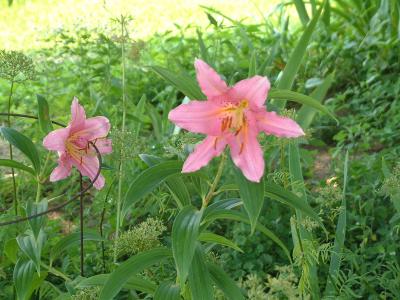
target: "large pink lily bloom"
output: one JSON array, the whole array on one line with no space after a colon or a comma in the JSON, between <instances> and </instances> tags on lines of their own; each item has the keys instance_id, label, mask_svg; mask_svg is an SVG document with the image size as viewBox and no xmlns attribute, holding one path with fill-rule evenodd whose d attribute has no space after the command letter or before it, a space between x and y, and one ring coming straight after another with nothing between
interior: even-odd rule
<instances>
[{"instance_id":1,"label":"large pink lily bloom","mask_svg":"<svg viewBox=\"0 0 400 300\"><path fill-rule=\"evenodd\" d=\"M69 176L71 172L72 166L75 166L83 176L87 176L93 181L99 169L99 162L96 151L90 142L96 146L101 154L111 153L112 149L111 140L106 137L110 129L110 122L106 117L100 116L87 119L84 108L79 103L78 99L74 97L71 107L71 112L72 118L67 127L50 132L43 140L43 146L49 150L57 151L59 156L58 165L52 172L50 176L50 181L54 182L65 178ZM105 185L105 178L100 174L94 183L95 188L100 189Z\"/></svg>"},{"instance_id":2,"label":"large pink lily bloom","mask_svg":"<svg viewBox=\"0 0 400 300\"><path fill-rule=\"evenodd\" d=\"M212 158L220 155L228 144L231 156L236 166L240 168L246 178L251 181L259 182L264 172L264 163L263 152L257 139L258 134L262 131L269 135L281 137L297 137L305 134L299 125L292 119L280 116L273 112L268 112L264 104L271 85L266 77L256 76L240 81L230 88L213 69L202 60L196 58L195 65L197 80L202 91L207 97L207 101L192 101L187 104L182 104L169 113L169 119L178 126L192 132L204 134L208 136L199 144L195 148L184 163L182 173L193 172L208 164Z\"/></svg>"}]
</instances>

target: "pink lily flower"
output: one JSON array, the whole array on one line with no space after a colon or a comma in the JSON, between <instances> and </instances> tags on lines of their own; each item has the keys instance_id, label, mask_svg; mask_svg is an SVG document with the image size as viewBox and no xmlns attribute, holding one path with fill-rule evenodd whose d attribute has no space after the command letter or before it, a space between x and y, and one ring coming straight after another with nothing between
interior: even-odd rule
<instances>
[{"instance_id":1,"label":"pink lily flower","mask_svg":"<svg viewBox=\"0 0 400 300\"><path fill-rule=\"evenodd\" d=\"M211 159L221 154L228 144L232 159L236 166L240 168L246 178L251 181L259 182L264 172L264 163L263 152L257 139L258 133L262 131L269 135L281 137L297 137L305 134L299 125L292 119L280 116L273 112L268 112L264 106L270 86L269 80L265 77L257 76L240 81L230 88L213 69L202 60L196 58L195 65L197 80L201 89L207 97L207 101L192 101L187 104L182 104L169 113L169 119L178 126L192 132L208 135L202 142L197 145L184 163L182 173L193 172L208 164Z\"/></svg>"},{"instance_id":2,"label":"pink lily flower","mask_svg":"<svg viewBox=\"0 0 400 300\"><path fill-rule=\"evenodd\" d=\"M85 109L79 103L78 99L75 97L72 102L71 109L72 118L67 127L50 132L43 140L43 146L49 150L57 151L59 156L58 165L52 172L50 176L50 181L54 182L65 178L69 176L71 172L72 166L75 166L83 176L88 176L92 181L97 173L99 168L99 162L96 151L89 142L92 142L98 149L101 154L107 154L112 152L111 140L106 138L110 128L109 120L105 117L101 116L86 119ZM105 178L100 174L94 184L95 188L100 189L105 185Z\"/></svg>"}]
</instances>

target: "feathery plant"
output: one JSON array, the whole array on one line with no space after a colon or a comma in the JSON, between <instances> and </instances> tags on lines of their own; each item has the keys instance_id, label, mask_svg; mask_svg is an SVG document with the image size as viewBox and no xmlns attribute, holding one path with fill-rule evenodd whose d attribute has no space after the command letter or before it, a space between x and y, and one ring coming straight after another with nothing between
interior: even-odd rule
<instances>
[{"instance_id":1,"label":"feathery plant","mask_svg":"<svg viewBox=\"0 0 400 300\"><path fill-rule=\"evenodd\" d=\"M17 51L12 51L0 50L0 77L8 81L10 85L8 96L8 114L7 123L8 127L11 127L11 119L10 112L11 114L12 101L15 85L17 83L22 83L29 80L34 80L36 74L34 65L32 59L31 59L21 52ZM15 215L18 215L18 208L17 187L14 168L11 168L11 172L13 185L13 196ZM9 146L9 154L10 160L13 160L13 148L11 144Z\"/></svg>"}]
</instances>

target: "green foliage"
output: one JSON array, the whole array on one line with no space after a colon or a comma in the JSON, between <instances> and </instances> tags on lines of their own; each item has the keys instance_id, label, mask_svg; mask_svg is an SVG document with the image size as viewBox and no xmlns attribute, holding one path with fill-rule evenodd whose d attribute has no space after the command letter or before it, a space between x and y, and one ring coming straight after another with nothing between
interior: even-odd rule
<instances>
[{"instance_id":1,"label":"green foliage","mask_svg":"<svg viewBox=\"0 0 400 300\"><path fill-rule=\"evenodd\" d=\"M117 255L120 256L127 255L129 256L155 248L161 246L160 237L166 228L160 220L150 218L145 221L139 224L133 228L124 232L119 236L115 246L117 249Z\"/></svg>"},{"instance_id":2,"label":"green foliage","mask_svg":"<svg viewBox=\"0 0 400 300\"><path fill-rule=\"evenodd\" d=\"M86 278L79 277L79 255L80 233L76 231L78 202L73 202L63 209L17 226L0 227L0 246L4 254L0 260L0 298L11 299L15 288L17 298L64 299L165 299L167 294L173 299L280 299L317 298L327 290L326 295L336 299L366 298L377 299L399 299L400 270L398 264L400 172L396 162L400 153L398 134L399 104L399 3L393 0L294 1L278 7L267 16L262 9L263 21L255 24L233 18L229 11L205 8L203 17L211 23L207 28L177 25L177 30L158 33L144 41L131 39L118 28L110 27L113 32L83 28L56 30L49 38L53 47L29 51L29 57L19 52L1 50L0 56L0 98L6 100L11 82L27 82L14 90L13 112L38 114L39 122L14 118L12 128L0 127L4 142L0 144L0 222L15 217L10 206L12 180L8 170L11 166L17 171L18 197L28 216L66 200L56 197L65 192L68 198L78 192L76 172L67 180L51 184L47 179L56 162L55 155L48 155L40 145L43 138L51 129L50 119L68 123L71 98L76 95L85 106L87 115L106 115L111 121L114 152L103 158L103 174L106 178L106 188L98 193L88 192L85 196L84 260ZM307 133L306 137L288 141L269 136L259 137L265 153L266 173L261 184L249 184L230 166L226 167L206 206L203 201L213 185L217 167L214 161L200 172L181 175L182 163L202 136L185 132L168 122L168 113L174 107L191 99L205 99L195 79L193 59L200 56L220 72L230 84L256 74L268 76L272 84L266 108L296 119ZM119 237L115 239L117 187L114 183L118 176L119 162L123 164L121 187L123 198ZM126 130L122 131L121 107L118 103L123 96L126 101ZM6 158L8 141L18 150L13 160ZM35 203L35 184L39 184L43 202ZM7 101L0 101L2 112L7 110ZM132 26L142 26L133 19ZM123 40L125 56L121 57ZM350 156L343 155L350 148Z\"/></svg>"}]
</instances>

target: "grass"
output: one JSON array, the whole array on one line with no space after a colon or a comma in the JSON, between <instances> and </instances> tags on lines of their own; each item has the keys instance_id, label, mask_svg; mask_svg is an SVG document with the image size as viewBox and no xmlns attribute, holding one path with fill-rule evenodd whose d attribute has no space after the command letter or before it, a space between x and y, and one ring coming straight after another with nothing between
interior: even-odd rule
<instances>
[{"instance_id":1,"label":"grass","mask_svg":"<svg viewBox=\"0 0 400 300\"><path fill-rule=\"evenodd\" d=\"M0 28L4 28L0 33L0 48L18 50L37 49L47 45L42 38L61 29L69 29L83 27L107 32L110 24L110 19L118 17L122 14L130 14L134 19L130 32L133 38L147 39L156 32L179 31L179 27L185 27L189 25L207 26L209 22L204 10L200 5L211 6L223 12L229 12L229 16L236 20L244 19L248 22L261 22L263 14L274 9L279 0L254 0L250 1L242 0L231 1L227 0L214 1L210 0L176 0L172 1L164 0L131 0L127 1L121 0L105 1L95 0L61 0L57 1L51 0L35 0L31 1L17 1L9 8L5 0L0 3Z\"/></svg>"}]
</instances>

